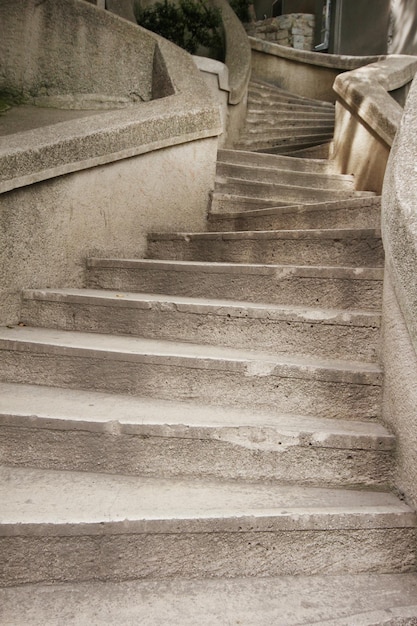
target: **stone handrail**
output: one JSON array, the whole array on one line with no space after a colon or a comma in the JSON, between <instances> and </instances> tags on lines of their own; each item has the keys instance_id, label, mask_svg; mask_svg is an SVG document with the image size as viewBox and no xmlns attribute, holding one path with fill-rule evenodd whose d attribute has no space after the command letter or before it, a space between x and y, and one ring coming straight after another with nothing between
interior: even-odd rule
<instances>
[{"instance_id":1,"label":"stone handrail","mask_svg":"<svg viewBox=\"0 0 417 626\"><path fill-rule=\"evenodd\" d=\"M221 10L225 41L225 64L228 68L229 84L229 104L237 104L246 98L248 85L251 72L251 52L247 35L240 21L226 0L211 0L213 5Z\"/></svg>"},{"instance_id":2,"label":"stone handrail","mask_svg":"<svg viewBox=\"0 0 417 626\"><path fill-rule=\"evenodd\" d=\"M341 74L335 79L334 90L337 95L336 110L336 122L331 156L337 171L343 174L347 173L355 175L355 185L358 190L370 190L380 194L382 189L386 165L394 138L403 113L403 108L395 98L402 100L417 69L417 58L404 55L392 55L377 62L355 70Z\"/></svg>"},{"instance_id":3,"label":"stone handrail","mask_svg":"<svg viewBox=\"0 0 417 626\"><path fill-rule=\"evenodd\" d=\"M383 192L383 199L382 222L384 246L388 265L393 277L396 294L416 353L417 353L417 199L416 165L417 143L417 80L412 85L405 109L388 163Z\"/></svg>"},{"instance_id":4,"label":"stone handrail","mask_svg":"<svg viewBox=\"0 0 417 626\"><path fill-rule=\"evenodd\" d=\"M411 82L417 70L417 58L403 55L393 55L370 65L339 75L334 82L334 89L340 99L350 107L387 145L391 146L403 113L402 107L391 97L389 92L397 90Z\"/></svg>"},{"instance_id":5,"label":"stone handrail","mask_svg":"<svg viewBox=\"0 0 417 626\"><path fill-rule=\"evenodd\" d=\"M252 53L252 74L258 78L303 96L334 102L335 96L333 85L335 78L342 73L374 62L384 57L375 56L369 57L363 57L327 54L296 49L273 42L263 40L253 37L249 37Z\"/></svg>"}]
</instances>

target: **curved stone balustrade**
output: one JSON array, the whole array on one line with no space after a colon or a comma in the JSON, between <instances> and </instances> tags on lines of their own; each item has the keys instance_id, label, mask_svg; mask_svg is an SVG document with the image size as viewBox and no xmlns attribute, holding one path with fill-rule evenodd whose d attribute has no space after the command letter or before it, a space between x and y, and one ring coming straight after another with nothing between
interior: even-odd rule
<instances>
[{"instance_id":1,"label":"curved stone balustrade","mask_svg":"<svg viewBox=\"0 0 417 626\"><path fill-rule=\"evenodd\" d=\"M42 38L53 6L53 19L62 24L70 14L73 21L89 25L90 35L82 54L77 55L62 81L55 66L63 67L62 60L70 64L71 42L65 41L59 51L35 51L43 73L43 79L38 79L35 67L27 71L23 51L14 48L16 62L4 79L5 86L20 92L22 99L29 103L58 106L62 99L63 108L74 108L64 94L80 94L78 108L95 108L96 104L91 105L91 93L95 92L94 102L107 102L107 107L118 107L121 101L123 108L98 113L87 118L71 120L50 126L0 138L0 193L52 177L197 139L217 135L221 132L218 110L209 97L206 86L188 54L159 37L107 12L102 12L80 0L66 0L59 4L47 2L36 9L43 11L39 18ZM114 54L119 41L124 42L120 54L124 63L109 63L109 53ZM87 57L90 44L95 56L90 61L91 69L84 74L85 62L78 64L78 57ZM20 9L23 15L32 1L20 0L17 4L13 1L13 11ZM7 1L2 7L2 14L12 20ZM1 49L8 48L11 57L8 38L2 41ZM49 85L46 95L42 85ZM10 28L10 32L15 33L20 29ZM46 30L55 28L50 23ZM125 48L130 50L128 57Z\"/></svg>"},{"instance_id":2,"label":"curved stone balustrade","mask_svg":"<svg viewBox=\"0 0 417 626\"><path fill-rule=\"evenodd\" d=\"M334 80L340 73L355 69L376 61L385 57L361 57L326 54L296 49L251 37L249 37L252 53L252 73L258 78L303 96L334 102L335 96L333 89Z\"/></svg>"},{"instance_id":3,"label":"curved stone balustrade","mask_svg":"<svg viewBox=\"0 0 417 626\"><path fill-rule=\"evenodd\" d=\"M10 120L18 118L20 107L13 107L2 119L3 131L0 135L0 214L2 224L0 240L0 323L18 322L21 288L39 285L62 286L83 286L87 254L143 256L146 243L146 233L152 230L205 229L210 192L214 185L218 136L222 131L218 106L189 54L165 40L107 11L102 11L82 0L43 0L5 0L0 5L0 22L6 33L21 34L10 49L8 37L0 37L0 46L3 56L1 89L10 87L32 105L41 97L43 103L85 108L110 107L114 110L62 111L36 107L29 113L42 113L42 123L15 129ZM79 28L74 30L64 15L77 19ZM86 63L83 59L88 50L92 53ZM78 96L70 103L71 93Z\"/></svg>"},{"instance_id":4,"label":"curved stone balustrade","mask_svg":"<svg viewBox=\"0 0 417 626\"><path fill-rule=\"evenodd\" d=\"M403 55L393 55L379 61L340 75L336 79L333 87L337 95L388 145L391 146L401 119L403 111L402 107L390 96L390 92L395 91L409 84L412 80L417 70L417 58Z\"/></svg>"},{"instance_id":5,"label":"curved stone balustrade","mask_svg":"<svg viewBox=\"0 0 417 626\"><path fill-rule=\"evenodd\" d=\"M382 196L382 228L386 262L383 314L383 327L382 358L384 365L384 418L397 436L397 473L395 480L398 487L417 508L417 381L417 191L416 168L417 142L417 81L414 79L388 162Z\"/></svg>"},{"instance_id":6,"label":"curved stone balustrade","mask_svg":"<svg viewBox=\"0 0 417 626\"><path fill-rule=\"evenodd\" d=\"M414 347L417 353L417 192L416 170L417 140L417 82L414 81L400 125L398 133L390 156L384 185L383 204L383 233L385 250L390 270L393 274L396 292L405 318Z\"/></svg>"},{"instance_id":7,"label":"curved stone balustrade","mask_svg":"<svg viewBox=\"0 0 417 626\"><path fill-rule=\"evenodd\" d=\"M336 121L332 157L338 171L355 175L357 189L366 189L381 193L387 161L392 143L403 112L401 105L391 96L391 92L401 101L401 91L406 92L417 69L417 58L403 55L393 55L370 65L339 75L333 85L338 97L336 105Z\"/></svg>"}]
</instances>

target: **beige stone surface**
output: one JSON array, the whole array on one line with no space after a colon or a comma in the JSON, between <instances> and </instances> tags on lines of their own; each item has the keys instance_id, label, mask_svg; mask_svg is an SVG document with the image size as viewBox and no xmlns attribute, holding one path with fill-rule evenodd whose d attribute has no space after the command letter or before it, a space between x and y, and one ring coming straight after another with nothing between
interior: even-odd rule
<instances>
[{"instance_id":1,"label":"beige stone surface","mask_svg":"<svg viewBox=\"0 0 417 626\"><path fill-rule=\"evenodd\" d=\"M374 360L378 352L379 336L379 316L371 312L364 311L273 306L226 300L195 299L178 296L160 296L153 294L140 294L94 290L37 290L33 292L27 290L23 293L21 319L27 325L72 330L117 334L129 334L151 338L159 338L262 350L273 353L302 354L333 358Z\"/></svg>"},{"instance_id":2,"label":"beige stone surface","mask_svg":"<svg viewBox=\"0 0 417 626\"><path fill-rule=\"evenodd\" d=\"M57 178L0 195L2 214L6 221L1 237L0 253L2 302L0 318L4 324L19 318L20 290L25 287L52 286L83 286L85 257L90 254L144 256L146 232L155 228L170 229L186 225L197 229L204 228L209 199L208 191L213 184L217 143L215 138L183 144Z\"/></svg>"},{"instance_id":3,"label":"beige stone surface","mask_svg":"<svg viewBox=\"0 0 417 626\"><path fill-rule=\"evenodd\" d=\"M315 573L408 572L416 565L413 545L415 513L393 495L379 492L312 488L217 481L153 479L78 472L61 472L2 467L2 498L1 551L3 584L89 580L123 580L135 578L210 577L223 577Z\"/></svg>"},{"instance_id":4,"label":"beige stone surface","mask_svg":"<svg viewBox=\"0 0 417 626\"><path fill-rule=\"evenodd\" d=\"M175 623L185 626L224 626L229 623L244 626L291 626L310 625L318 622L326 626L414 626L417 622L417 608L415 604L417 582L415 574L393 575L364 574L353 576L308 576L253 579L219 580L134 581L122 583L87 583L56 585L33 585L0 590L0 602L3 619L11 626L58 626L62 621L71 626L98 626L122 623L126 626L136 626L141 623L151 626L168 626Z\"/></svg>"},{"instance_id":5,"label":"beige stone surface","mask_svg":"<svg viewBox=\"0 0 417 626\"><path fill-rule=\"evenodd\" d=\"M264 41L251 37L249 37L252 50L252 75L257 78L275 84L296 94L324 100L330 102L335 102L335 95L333 89L333 83L338 73L377 61L378 57L350 57L325 54L302 50L296 50L278 43Z\"/></svg>"},{"instance_id":6,"label":"beige stone surface","mask_svg":"<svg viewBox=\"0 0 417 626\"><path fill-rule=\"evenodd\" d=\"M356 268L314 267L279 265L256 265L169 261L142 260L92 259L88 261L89 270L87 282L91 287L160 293L198 297L230 298L252 302L264 302L288 305L335 307L343 309L354 308L380 311L382 292L383 268Z\"/></svg>"},{"instance_id":7,"label":"beige stone surface","mask_svg":"<svg viewBox=\"0 0 417 626\"><path fill-rule=\"evenodd\" d=\"M95 94L126 96L133 101L150 100L152 88L152 64L155 45L155 39L145 33L138 37L136 26L105 11L101 11L81 0L44 1L40 3L33 0L3 0L0 9L1 36L0 41L4 72L2 79L2 87L13 91L26 98L67 94ZM109 63L108 59L124 58L124 63Z\"/></svg>"},{"instance_id":8,"label":"beige stone surface","mask_svg":"<svg viewBox=\"0 0 417 626\"><path fill-rule=\"evenodd\" d=\"M277 355L255 351L128 337L18 327L1 331L3 348L1 374L5 382L23 382L55 386L189 401L197 398L204 403L216 405L246 406L270 409L274 407L283 413L317 415L332 418L374 420L380 413L381 371L377 364L358 362Z\"/></svg>"}]
</instances>

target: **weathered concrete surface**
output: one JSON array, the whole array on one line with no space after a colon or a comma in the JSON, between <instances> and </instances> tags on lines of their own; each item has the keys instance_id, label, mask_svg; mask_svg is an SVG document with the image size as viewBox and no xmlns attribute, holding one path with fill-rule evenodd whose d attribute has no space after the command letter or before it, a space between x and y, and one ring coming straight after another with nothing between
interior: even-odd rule
<instances>
[{"instance_id":1,"label":"weathered concrete surface","mask_svg":"<svg viewBox=\"0 0 417 626\"><path fill-rule=\"evenodd\" d=\"M252 231L209 233L179 233L171 234L149 233L148 238L147 257L153 259L166 259L188 261L204 261L234 263L272 263L333 266L358 266L379 267L383 266L384 253L379 232L371 229L367 230L342 229L338 230L326 229L320 230L301 230Z\"/></svg>"},{"instance_id":2,"label":"weathered concrete surface","mask_svg":"<svg viewBox=\"0 0 417 626\"><path fill-rule=\"evenodd\" d=\"M56 582L91 580L124 580L133 578L220 577L318 573L403 573L412 571L415 566L414 542L415 530L415 513L392 494L338 489L323 489L217 481L155 479L98 474L3 468L1 486L3 504L0 530L2 585L45 581Z\"/></svg>"},{"instance_id":3,"label":"weathered concrete surface","mask_svg":"<svg viewBox=\"0 0 417 626\"><path fill-rule=\"evenodd\" d=\"M124 293L85 289L81 290L47 290L25 291L22 300L21 321L30 326L115 334L129 334L138 336L261 350L277 354L314 355L318 357L337 358L371 361L378 357L380 317L372 312L364 311L275 306L225 300L196 299L177 296L172 297L149 294Z\"/></svg>"},{"instance_id":4,"label":"weathered concrete surface","mask_svg":"<svg viewBox=\"0 0 417 626\"><path fill-rule=\"evenodd\" d=\"M341 173L355 173L357 189L369 189L381 194L388 156L404 110L389 93L407 87L412 80L417 68L416 57L397 55L339 76L334 83L334 89L337 95L335 135L331 158Z\"/></svg>"},{"instance_id":5,"label":"weathered concrete surface","mask_svg":"<svg viewBox=\"0 0 417 626\"><path fill-rule=\"evenodd\" d=\"M252 50L252 77L275 84L280 87L299 95L331 102L335 102L335 95L333 89L334 79L341 73L376 61L381 57L362 57L331 55L307 51L297 50L271 42L264 41L249 37Z\"/></svg>"},{"instance_id":6,"label":"weathered concrete surface","mask_svg":"<svg viewBox=\"0 0 417 626\"><path fill-rule=\"evenodd\" d=\"M0 617L10 626L56 626L63 621L70 626L96 626L120 624L131 626L144 623L148 626L168 626L175 623L184 626L224 626L229 623L244 626L308 626L313 623L325 626L414 626L417 622L417 578L416 574L390 575L363 574L352 576L319 576L224 580L195 580L147 581L116 583L88 583L53 585L33 585L0 590Z\"/></svg>"},{"instance_id":7,"label":"weathered concrete surface","mask_svg":"<svg viewBox=\"0 0 417 626\"><path fill-rule=\"evenodd\" d=\"M1 214L4 221L0 248L1 292L0 318L3 324L19 320L20 292L22 288L44 286L83 286L86 255L126 255L137 258L145 253L146 233L154 228L169 229L187 226L198 229L205 228L209 198L208 191L213 185L217 139L207 139L160 150L60 177L1 195Z\"/></svg>"},{"instance_id":8,"label":"weathered concrete surface","mask_svg":"<svg viewBox=\"0 0 417 626\"><path fill-rule=\"evenodd\" d=\"M138 38L138 27L105 11L99 11L88 3L78 0L44 1L40 3L33 0L3 0L0 9L0 22L1 26L0 47L4 70L2 74L1 87L26 99L46 98L64 94L97 94L129 97L132 101L151 100L153 58L156 39L144 31ZM109 63L108 58L123 58L123 63Z\"/></svg>"},{"instance_id":9,"label":"weathered concrete surface","mask_svg":"<svg viewBox=\"0 0 417 626\"><path fill-rule=\"evenodd\" d=\"M417 507L416 381L417 377L417 284L416 277L417 255L417 229L415 167L417 111L417 82L413 81L403 118L391 152L383 191L382 212L383 237L387 260L386 271L386 286L383 309L384 325L383 361L386 372L386 381L384 389L384 417L397 434L399 447L398 462L398 487L405 492L410 501Z\"/></svg>"},{"instance_id":10,"label":"weathered concrete surface","mask_svg":"<svg viewBox=\"0 0 417 626\"><path fill-rule=\"evenodd\" d=\"M21 382L155 397L166 399L189 400L198 398L203 403L219 405L279 408L279 412L347 419L374 419L379 415L381 372L376 364L337 360L321 360L314 358L284 356L254 351L139 338L19 327L0 330L3 353L0 371L5 382Z\"/></svg>"},{"instance_id":11,"label":"weathered concrete surface","mask_svg":"<svg viewBox=\"0 0 417 626\"><path fill-rule=\"evenodd\" d=\"M89 259L87 281L90 286L115 290L150 292L197 297L228 298L252 302L275 303L283 305L292 305L363 309L381 311L383 268L339 268L318 266L314 267L279 265L239 264L145 260Z\"/></svg>"},{"instance_id":12,"label":"weathered concrete surface","mask_svg":"<svg viewBox=\"0 0 417 626\"><path fill-rule=\"evenodd\" d=\"M395 291L395 280L389 267L386 269L383 303L383 318L382 355L384 371L383 418L396 435L398 444L396 459L396 472L395 483L400 491L404 493L413 506L417 508L417 390L416 386L417 374L417 358L414 346Z\"/></svg>"},{"instance_id":13,"label":"weathered concrete surface","mask_svg":"<svg viewBox=\"0 0 417 626\"><path fill-rule=\"evenodd\" d=\"M330 161L322 159L307 159L292 157L290 158L283 156L264 153L258 153L224 149L218 151L218 161L223 162L245 165L251 165L255 167L265 167L281 169L289 169L290 171L307 172L314 172L320 174L326 174L335 173L335 169Z\"/></svg>"},{"instance_id":14,"label":"weathered concrete surface","mask_svg":"<svg viewBox=\"0 0 417 626\"><path fill-rule=\"evenodd\" d=\"M348 486L387 487L391 481L394 439L382 425L362 422L280 415L275 412L263 412L160 400L82 391L2 383L0 387L2 397L0 455L4 464L40 468L140 475L145 476L231 479L243 481L281 481L287 484L326 486Z\"/></svg>"},{"instance_id":15,"label":"weathered concrete surface","mask_svg":"<svg viewBox=\"0 0 417 626\"><path fill-rule=\"evenodd\" d=\"M381 197L373 198L357 198L347 200L295 205L289 205L282 207L258 208L253 210L241 211L219 212L209 211L209 231L215 231L268 230L310 228L380 228Z\"/></svg>"}]
</instances>

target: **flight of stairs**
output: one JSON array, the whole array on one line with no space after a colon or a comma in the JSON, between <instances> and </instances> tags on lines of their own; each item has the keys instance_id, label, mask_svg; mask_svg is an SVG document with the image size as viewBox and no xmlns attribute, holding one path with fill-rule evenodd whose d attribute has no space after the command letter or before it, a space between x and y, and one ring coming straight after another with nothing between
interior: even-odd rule
<instances>
[{"instance_id":1,"label":"flight of stairs","mask_svg":"<svg viewBox=\"0 0 417 626\"><path fill-rule=\"evenodd\" d=\"M335 107L330 103L303 97L286 91L259 80L252 80L249 86L246 124L235 147L239 149L301 156L327 156L329 144L333 138Z\"/></svg>"},{"instance_id":2,"label":"flight of stairs","mask_svg":"<svg viewBox=\"0 0 417 626\"><path fill-rule=\"evenodd\" d=\"M415 570L415 513L391 492L395 439L380 423L382 373L378 357L383 268L383 252L379 228L380 197L355 191L352 177L336 175L328 161L237 150L220 150L207 233L150 233L146 259L89 258L85 289L36 289L23 292L21 324L0 329L0 442L1 466L0 586L106 581L212 579L308 576L353 576L402 574Z\"/></svg>"}]
</instances>

